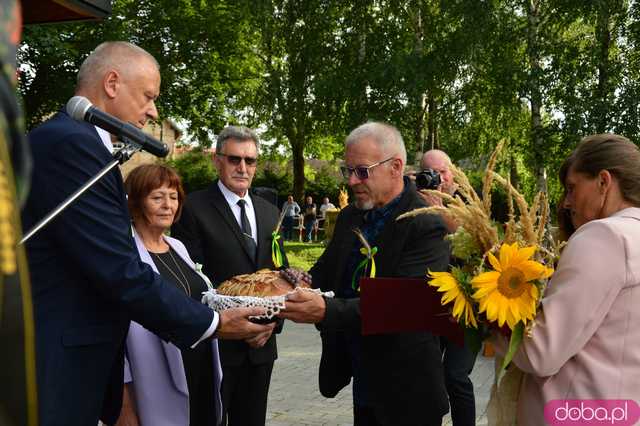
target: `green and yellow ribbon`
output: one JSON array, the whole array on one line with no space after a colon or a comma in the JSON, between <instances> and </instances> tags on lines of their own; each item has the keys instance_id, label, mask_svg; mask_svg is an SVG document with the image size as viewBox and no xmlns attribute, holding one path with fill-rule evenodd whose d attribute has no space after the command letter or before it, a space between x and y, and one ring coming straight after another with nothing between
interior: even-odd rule
<instances>
[{"instance_id":1,"label":"green and yellow ribbon","mask_svg":"<svg viewBox=\"0 0 640 426\"><path fill-rule=\"evenodd\" d=\"M377 252L377 247L373 247L370 251L363 247L359 250L365 257L358 265L352 276L352 286L353 290L360 291L359 286L356 285L356 281L358 276L359 271L365 271L370 261L371 262L371 266L369 270L369 278L375 278L376 272L376 266L374 257Z\"/></svg>"},{"instance_id":2,"label":"green and yellow ribbon","mask_svg":"<svg viewBox=\"0 0 640 426\"><path fill-rule=\"evenodd\" d=\"M278 241L281 237L277 231L272 232L272 259L273 263L276 268L280 268L283 264L283 255Z\"/></svg>"}]
</instances>

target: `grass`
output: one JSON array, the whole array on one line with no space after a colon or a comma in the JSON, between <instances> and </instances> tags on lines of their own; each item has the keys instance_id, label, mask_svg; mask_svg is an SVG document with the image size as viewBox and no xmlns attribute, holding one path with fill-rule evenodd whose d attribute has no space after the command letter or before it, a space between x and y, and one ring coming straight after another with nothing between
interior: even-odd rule
<instances>
[{"instance_id":1,"label":"grass","mask_svg":"<svg viewBox=\"0 0 640 426\"><path fill-rule=\"evenodd\" d=\"M305 271L309 270L324 251L325 247L322 243L306 243L289 241L285 241L284 245L285 247L285 251L291 267L295 267Z\"/></svg>"}]
</instances>

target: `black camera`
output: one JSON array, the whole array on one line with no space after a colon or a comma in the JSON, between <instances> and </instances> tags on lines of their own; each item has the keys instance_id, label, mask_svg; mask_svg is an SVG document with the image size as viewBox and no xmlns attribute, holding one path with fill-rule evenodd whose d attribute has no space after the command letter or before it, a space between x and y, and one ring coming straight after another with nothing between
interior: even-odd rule
<instances>
[{"instance_id":1,"label":"black camera","mask_svg":"<svg viewBox=\"0 0 640 426\"><path fill-rule=\"evenodd\" d=\"M427 168L415 174L415 180L416 186L418 190L427 189L436 190L441 183L441 178L439 173L433 169Z\"/></svg>"}]
</instances>

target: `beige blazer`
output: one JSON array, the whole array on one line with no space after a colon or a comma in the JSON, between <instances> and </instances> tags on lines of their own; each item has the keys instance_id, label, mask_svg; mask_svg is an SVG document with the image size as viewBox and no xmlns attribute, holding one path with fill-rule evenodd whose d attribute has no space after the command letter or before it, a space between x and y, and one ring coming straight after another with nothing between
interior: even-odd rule
<instances>
[{"instance_id":1,"label":"beige blazer","mask_svg":"<svg viewBox=\"0 0 640 426\"><path fill-rule=\"evenodd\" d=\"M640 208L627 208L607 218L589 222L579 228L570 239L562 254L558 267L550 282L542 303L542 312L538 315L531 338L525 338L514 359L515 364L526 373L522 385L518 407L518 425L544 425L544 405L552 399L630 399L640 402Z\"/></svg>"}]
</instances>

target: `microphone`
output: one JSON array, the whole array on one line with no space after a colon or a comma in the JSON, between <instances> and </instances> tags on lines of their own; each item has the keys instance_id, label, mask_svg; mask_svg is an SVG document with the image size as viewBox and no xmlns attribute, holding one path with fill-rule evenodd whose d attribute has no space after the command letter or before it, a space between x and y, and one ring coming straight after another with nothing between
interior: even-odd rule
<instances>
[{"instance_id":1,"label":"microphone","mask_svg":"<svg viewBox=\"0 0 640 426\"><path fill-rule=\"evenodd\" d=\"M119 119L97 108L86 98L82 96L74 96L67 102L66 111L73 119L80 121L86 121L107 131L115 135L120 138L125 138L140 145L142 149L158 157L166 157L169 152L168 146L162 142L145 133L130 123L126 123Z\"/></svg>"}]
</instances>

